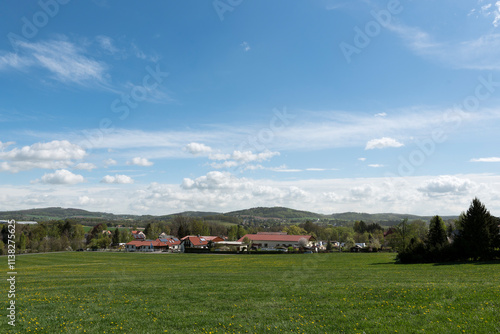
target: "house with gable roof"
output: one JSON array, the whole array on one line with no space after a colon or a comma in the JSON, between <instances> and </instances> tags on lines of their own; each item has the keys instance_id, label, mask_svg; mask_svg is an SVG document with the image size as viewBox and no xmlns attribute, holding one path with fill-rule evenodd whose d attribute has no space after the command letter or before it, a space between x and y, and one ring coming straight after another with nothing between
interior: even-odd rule
<instances>
[{"instance_id":1,"label":"house with gable roof","mask_svg":"<svg viewBox=\"0 0 500 334\"><path fill-rule=\"evenodd\" d=\"M216 236L196 236L190 235L182 238L181 240L185 248L208 248L209 242L219 242L224 241L224 239L220 237Z\"/></svg>"},{"instance_id":2,"label":"house with gable roof","mask_svg":"<svg viewBox=\"0 0 500 334\"><path fill-rule=\"evenodd\" d=\"M246 238L252 242L252 247L262 248L266 248L275 249L281 247L285 248L292 247L297 248L301 246L301 244L305 244L305 247L314 247L316 244L316 240L314 236L308 235L289 235L284 232L259 232L256 234L247 234L238 240L238 241L242 242Z\"/></svg>"}]
</instances>

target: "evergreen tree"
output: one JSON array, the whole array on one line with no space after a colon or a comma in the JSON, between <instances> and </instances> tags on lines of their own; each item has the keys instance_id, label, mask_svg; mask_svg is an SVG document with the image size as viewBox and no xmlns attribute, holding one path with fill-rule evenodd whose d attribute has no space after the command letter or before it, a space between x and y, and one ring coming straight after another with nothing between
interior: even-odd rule
<instances>
[{"instance_id":1,"label":"evergreen tree","mask_svg":"<svg viewBox=\"0 0 500 334\"><path fill-rule=\"evenodd\" d=\"M120 242L120 230L117 228L116 228L113 234L112 239L112 244L114 245L118 245Z\"/></svg>"},{"instance_id":2,"label":"evergreen tree","mask_svg":"<svg viewBox=\"0 0 500 334\"><path fill-rule=\"evenodd\" d=\"M455 243L458 250L464 258L472 258L475 260L482 258L487 258L492 256L494 248L498 246L498 227L489 212L477 197L472 202L468 210L463 217L459 225L459 234Z\"/></svg>"},{"instance_id":3,"label":"evergreen tree","mask_svg":"<svg viewBox=\"0 0 500 334\"><path fill-rule=\"evenodd\" d=\"M445 223L440 216L436 215L430 221L429 230L427 236L427 245L431 250L436 249L440 249L448 243Z\"/></svg>"}]
</instances>

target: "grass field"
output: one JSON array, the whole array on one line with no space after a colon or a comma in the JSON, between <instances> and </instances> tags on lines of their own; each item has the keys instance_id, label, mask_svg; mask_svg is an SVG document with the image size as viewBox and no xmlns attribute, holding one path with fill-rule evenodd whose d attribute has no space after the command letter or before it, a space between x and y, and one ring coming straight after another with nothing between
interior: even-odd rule
<instances>
[{"instance_id":1,"label":"grass field","mask_svg":"<svg viewBox=\"0 0 500 334\"><path fill-rule=\"evenodd\" d=\"M0 333L276 333L500 333L500 263L436 265L429 264L407 265L394 265L394 254L338 254L217 255L205 254L160 254L73 252L69 253L37 254L17 256L18 272L16 286L17 325L14 330L6 324L7 284L2 280L2 314ZM6 269L7 257L0 257Z\"/></svg>"}]
</instances>

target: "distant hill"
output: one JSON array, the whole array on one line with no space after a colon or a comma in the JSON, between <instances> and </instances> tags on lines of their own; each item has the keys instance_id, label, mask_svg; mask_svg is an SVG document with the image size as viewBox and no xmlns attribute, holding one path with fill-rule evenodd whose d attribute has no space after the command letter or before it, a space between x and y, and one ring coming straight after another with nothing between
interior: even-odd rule
<instances>
[{"instance_id":1,"label":"distant hill","mask_svg":"<svg viewBox=\"0 0 500 334\"><path fill-rule=\"evenodd\" d=\"M284 207L258 207L249 209L229 212L224 215L237 216L241 217L246 216L269 218L294 219L295 218L306 218L317 219L324 218L324 215L306 211L301 211L288 208Z\"/></svg>"},{"instance_id":2,"label":"distant hill","mask_svg":"<svg viewBox=\"0 0 500 334\"><path fill-rule=\"evenodd\" d=\"M116 217L114 214L98 212L92 212L80 209L69 208L53 207L45 208L23 210L9 211L4 211L0 212L0 219L32 220L53 220L69 218L92 218L113 219Z\"/></svg>"},{"instance_id":3,"label":"distant hill","mask_svg":"<svg viewBox=\"0 0 500 334\"><path fill-rule=\"evenodd\" d=\"M173 218L173 217L181 215L181 216L194 217L203 217L212 216L221 215L221 213L215 212L192 211L191 211L186 211L184 212L173 214L161 216L159 217L164 218Z\"/></svg>"},{"instance_id":4,"label":"distant hill","mask_svg":"<svg viewBox=\"0 0 500 334\"><path fill-rule=\"evenodd\" d=\"M127 220L144 221L152 219L155 220L168 220L180 215L218 221L224 221L233 223L237 223L243 219L285 220L289 222L298 222L307 220L320 221L326 223L333 223L341 225L351 222L362 220L368 223L373 222L377 222L387 226L399 223L406 218L413 220L420 219L426 221L430 220L431 216L421 216L405 214L385 213L372 214L351 212L339 213L327 215L281 207L259 207L225 213L194 211L187 211L175 214L163 215L156 216L150 215L136 215L116 214L100 212L93 212L80 209L70 208L50 207L46 208L0 212L0 220L14 219L17 220L32 220L36 221L51 220L59 220L69 218L115 220ZM456 219L458 216L443 216L443 220Z\"/></svg>"}]
</instances>

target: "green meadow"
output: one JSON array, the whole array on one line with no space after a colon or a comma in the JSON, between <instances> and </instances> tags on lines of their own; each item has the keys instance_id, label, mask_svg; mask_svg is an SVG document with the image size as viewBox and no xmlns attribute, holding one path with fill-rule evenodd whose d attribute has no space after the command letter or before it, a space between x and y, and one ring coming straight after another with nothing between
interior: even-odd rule
<instances>
[{"instance_id":1,"label":"green meadow","mask_svg":"<svg viewBox=\"0 0 500 334\"><path fill-rule=\"evenodd\" d=\"M6 314L8 288L6 280L2 280L2 320L0 329L4 333L283 333L500 333L500 262L437 265L429 264L406 265L394 264L395 255L387 253L361 254L340 253L314 254L240 255L67 252L17 256L16 307L17 316L15 329L8 325ZM0 258L7 273L7 257Z\"/></svg>"}]
</instances>

